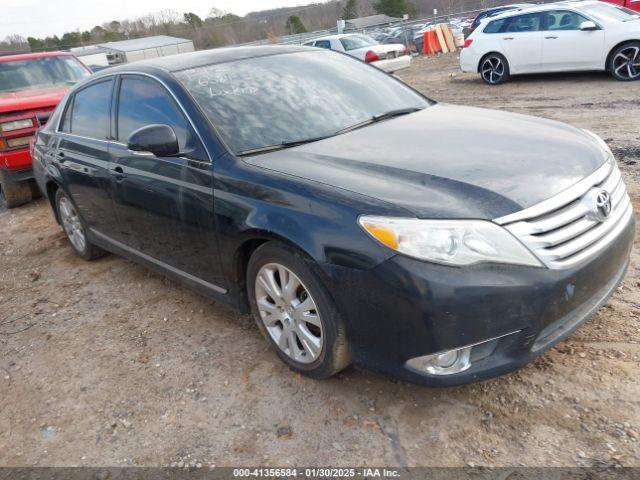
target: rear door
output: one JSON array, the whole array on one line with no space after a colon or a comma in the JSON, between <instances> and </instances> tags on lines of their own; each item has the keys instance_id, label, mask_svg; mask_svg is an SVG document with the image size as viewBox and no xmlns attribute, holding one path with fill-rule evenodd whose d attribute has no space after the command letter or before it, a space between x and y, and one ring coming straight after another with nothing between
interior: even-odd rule
<instances>
[{"instance_id":1,"label":"rear door","mask_svg":"<svg viewBox=\"0 0 640 480\"><path fill-rule=\"evenodd\" d=\"M114 81L112 77L91 83L79 90L69 99L59 127L59 140L53 161L63 175L64 184L88 227L108 235L119 231L109 192L110 188L108 140L110 136L111 103Z\"/></svg>"},{"instance_id":2,"label":"rear door","mask_svg":"<svg viewBox=\"0 0 640 480\"><path fill-rule=\"evenodd\" d=\"M512 73L526 73L539 71L541 65L542 55L542 44L541 21L542 15L539 13L533 13L513 16L507 19L501 29L501 46L507 58Z\"/></svg>"},{"instance_id":3,"label":"rear door","mask_svg":"<svg viewBox=\"0 0 640 480\"><path fill-rule=\"evenodd\" d=\"M120 78L117 96L115 133L117 141L111 145L111 170L114 205L122 228L119 240L162 266L175 269L219 286L224 285L220 267L213 208L213 167L205 149L182 110L164 85L149 77L137 75L125 75ZM126 145L128 137L134 131L150 124L163 124L171 126L177 134L182 155L175 157L157 157L151 154L142 154L129 151Z\"/></svg>"},{"instance_id":4,"label":"rear door","mask_svg":"<svg viewBox=\"0 0 640 480\"><path fill-rule=\"evenodd\" d=\"M572 11L559 9L554 11L545 12L543 21L542 62L542 68L546 71L560 71L598 69L603 69L605 35L604 31L599 26L597 30L584 31L580 30L580 26L583 22L592 20L582 15Z\"/></svg>"}]
</instances>

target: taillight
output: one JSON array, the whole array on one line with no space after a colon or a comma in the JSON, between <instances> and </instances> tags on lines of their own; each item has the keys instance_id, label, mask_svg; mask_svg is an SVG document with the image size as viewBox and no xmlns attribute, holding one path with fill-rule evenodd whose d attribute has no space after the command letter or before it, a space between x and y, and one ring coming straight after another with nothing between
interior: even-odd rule
<instances>
[{"instance_id":1,"label":"taillight","mask_svg":"<svg viewBox=\"0 0 640 480\"><path fill-rule=\"evenodd\" d=\"M468 38L467 40L466 38L463 48L469 48L473 42L473 39Z\"/></svg>"},{"instance_id":2,"label":"taillight","mask_svg":"<svg viewBox=\"0 0 640 480\"><path fill-rule=\"evenodd\" d=\"M368 63L374 62L379 60L380 59L378 55L378 54L371 50L370 50L366 52L365 57L365 62Z\"/></svg>"},{"instance_id":3,"label":"taillight","mask_svg":"<svg viewBox=\"0 0 640 480\"><path fill-rule=\"evenodd\" d=\"M409 54L407 47L405 46L402 52L401 51L401 56L404 56Z\"/></svg>"}]
</instances>

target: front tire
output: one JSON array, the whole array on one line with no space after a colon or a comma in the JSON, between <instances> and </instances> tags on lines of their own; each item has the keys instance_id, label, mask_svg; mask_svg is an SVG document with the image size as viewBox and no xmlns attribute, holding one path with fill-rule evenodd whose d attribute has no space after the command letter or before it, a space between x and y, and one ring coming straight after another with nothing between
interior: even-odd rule
<instances>
[{"instance_id":1,"label":"front tire","mask_svg":"<svg viewBox=\"0 0 640 480\"><path fill-rule=\"evenodd\" d=\"M632 81L640 79L640 42L630 42L624 44L619 47L611 54L608 67L614 79L621 81Z\"/></svg>"},{"instance_id":2,"label":"front tire","mask_svg":"<svg viewBox=\"0 0 640 480\"><path fill-rule=\"evenodd\" d=\"M105 255L105 251L91 243L87 236L87 230L84 223L79 215L75 205L70 198L66 196L62 190L58 188L55 197L56 210L62 226L73 249L79 256L88 261L94 260Z\"/></svg>"},{"instance_id":3,"label":"front tire","mask_svg":"<svg viewBox=\"0 0 640 480\"><path fill-rule=\"evenodd\" d=\"M28 181L20 182L14 182L9 179L5 171L0 170L0 206L7 208L14 208L30 202L32 198L31 188Z\"/></svg>"},{"instance_id":4,"label":"front tire","mask_svg":"<svg viewBox=\"0 0 640 480\"><path fill-rule=\"evenodd\" d=\"M293 370L313 378L322 379L330 377L348 366L352 362L344 324L333 300L321 281L315 264L300 252L279 242L269 242L259 247L250 258L247 270L247 291L252 313L260 331L275 349L279 357Z\"/></svg>"},{"instance_id":5,"label":"front tire","mask_svg":"<svg viewBox=\"0 0 640 480\"><path fill-rule=\"evenodd\" d=\"M507 59L502 55L498 53L492 53L487 55L480 61L479 72L484 82L490 85L498 85L504 83L510 79L510 68Z\"/></svg>"}]
</instances>

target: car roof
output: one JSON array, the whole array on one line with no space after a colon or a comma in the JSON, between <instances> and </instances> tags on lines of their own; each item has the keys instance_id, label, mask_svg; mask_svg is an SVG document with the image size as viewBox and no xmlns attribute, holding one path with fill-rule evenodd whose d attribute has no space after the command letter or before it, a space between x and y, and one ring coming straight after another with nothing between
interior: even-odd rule
<instances>
[{"instance_id":1,"label":"car roof","mask_svg":"<svg viewBox=\"0 0 640 480\"><path fill-rule=\"evenodd\" d=\"M301 52L317 52L316 48L293 45L272 45L268 46L231 47L191 52L144 60L129 64L125 64L109 69L109 73L117 73L123 71L134 71L138 69L143 70L148 67L160 69L171 72L212 65L253 58Z\"/></svg>"},{"instance_id":2,"label":"car roof","mask_svg":"<svg viewBox=\"0 0 640 480\"><path fill-rule=\"evenodd\" d=\"M566 8L579 10L583 6L593 4L601 4L600 0L567 0L569 1L564 1L542 4L530 4L525 7L515 10L510 10L491 17L486 20L491 20L491 21L503 18L507 18L518 15L525 11L528 13L544 12L545 11L555 10L559 8Z\"/></svg>"},{"instance_id":3,"label":"car roof","mask_svg":"<svg viewBox=\"0 0 640 480\"><path fill-rule=\"evenodd\" d=\"M356 32L351 33L338 34L326 36L311 39L304 43L306 43L321 40L339 39L352 36L368 36L368 34L364 34Z\"/></svg>"},{"instance_id":4,"label":"car roof","mask_svg":"<svg viewBox=\"0 0 640 480\"><path fill-rule=\"evenodd\" d=\"M0 62L7 62L24 60L42 58L61 56L73 56L72 52L56 51L51 52L47 52L29 53L13 55L0 56Z\"/></svg>"}]
</instances>

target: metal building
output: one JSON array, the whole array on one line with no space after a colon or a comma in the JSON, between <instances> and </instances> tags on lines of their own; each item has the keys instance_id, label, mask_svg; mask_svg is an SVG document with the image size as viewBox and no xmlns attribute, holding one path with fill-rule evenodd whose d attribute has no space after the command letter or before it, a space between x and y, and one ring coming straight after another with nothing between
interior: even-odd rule
<instances>
[{"instance_id":1,"label":"metal building","mask_svg":"<svg viewBox=\"0 0 640 480\"><path fill-rule=\"evenodd\" d=\"M168 36L154 36L150 37L104 43L96 45L105 50L110 64L113 65L124 63L129 63L150 58L162 57L176 54L194 51L194 46L191 40Z\"/></svg>"}]
</instances>

